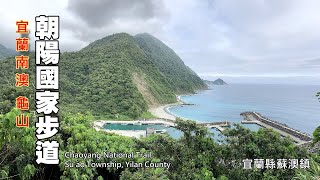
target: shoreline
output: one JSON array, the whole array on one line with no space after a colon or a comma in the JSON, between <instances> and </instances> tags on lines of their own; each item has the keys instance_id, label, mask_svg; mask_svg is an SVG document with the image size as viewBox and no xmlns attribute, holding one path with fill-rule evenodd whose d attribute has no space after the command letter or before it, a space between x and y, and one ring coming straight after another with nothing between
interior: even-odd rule
<instances>
[{"instance_id":1,"label":"shoreline","mask_svg":"<svg viewBox=\"0 0 320 180\"><path fill-rule=\"evenodd\" d=\"M178 106L182 104L183 103L172 103L174 104L170 104L162 105L157 107L151 108L148 110L152 115L158 118L173 120L175 121L178 116L175 115L169 112L171 111L167 110L171 107Z\"/></svg>"},{"instance_id":2,"label":"shoreline","mask_svg":"<svg viewBox=\"0 0 320 180\"><path fill-rule=\"evenodd\" d=\"M161 105L157 107L153 107L148 109L148 113L149 112L157 118L149 119L147 119L130 121L130 124L138 123L142 123L144 124L148 123L157 124L161 124L165 125L169 127L174 127L175 125L176 118L178 118L185 119L185 118L177 116L170 112L168 108L178 106L188 103L185 103L181 98L181 96L187 96L196 95L194 94L188 94L184 95L176 95L177 101L178 102L174 103ZM137 138L146 137L147 135L146 130L118 130L104 129L103 127L106 123L110 123L110 121L110 120L97 120L93 122L93 126L96 131L103 131L108 133L112 133L124 136ZM128 121L111 121L113 123L119 124L124 123L128 123Z\"/></svg>"},{"instance_id":3,"label":"shoreline","mask_svg":"<svg viewBox=\"0 0 320 180\"><path fill-rule=\"evenodd\" d=\"M103 128L104 124L108 122L109 121L99 120L93 122L93 128L97 131L101 131L109 133L117 134L123 136L137 138L145 137L146 136L146 132L145 131L137 130L113 130L105 129Z\"/></svg>"},{"instance_id":4,"label":"shoreline","mask_svg":"<svg viewBox=\"0 0 320 180\"><path fill-rule=\"evenodd\" d=\"M182 96L191 96L196 94L186 94L184 95L177 95L176 97L178 102L170 104L161 105L157 107L149 108L148 112L150 112L150 113L158 118L168 119L170 120L174 120L175 122L176 118L186 119L182 117L180 117L174 114L169 111L169 108L177 106L180 106L187 103L182 100L181 97Z\"/></svg>"}]
</instances>

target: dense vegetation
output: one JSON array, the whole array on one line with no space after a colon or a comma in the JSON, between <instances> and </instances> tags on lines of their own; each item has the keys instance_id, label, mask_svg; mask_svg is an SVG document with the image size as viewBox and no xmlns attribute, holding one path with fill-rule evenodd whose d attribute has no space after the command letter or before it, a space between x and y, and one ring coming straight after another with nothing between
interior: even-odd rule
<instances>
[{"instance_id":1,"label":"dense vegetation","mask_svg":"<svg viewBox=\"0 0 320 180\"><path fill-rule=\"evenodd\" d=\"M217 143L207 129L199 126L193 121L178 121L178 129L182 131L184 135L179 139L174 139L168 135L154 135L138 140L94 130L92 126L92 115L71 114L63 116L59 133L56 137L60 143L60 165L39 165L35 163L35 144L34 127L28 128L16 128L14 118L21 113L15 109L4 115L0 115L0 145L1 149L0 168L0 178L31 179L135 179L213 179L258 179L302 179L309 180L319 178L320 153L312 155L308 154L305 149L295 146L288 138L283 138L277 133L269 129L261 129L256 133L239 126L224 133L225 139L224 143ZM153 162L171 162L170 169L160 168L67 168L64 164L72 162L86 162L82 159L69 159L64 156L64 152L98 153L107 152L152 152L152 159L135 157L134 159L117 158L110 161L123 162L128 161L143 162L149 160ZM251 159L258 158L268 158L272 159L283 158L311 158L311 168L306 170L257 169L247 170L243 169L242 160L247 158ZM93 159L85 161L102 162L107 162L111 160L103 157L99 160Z\"/></svg>"},{"instance_id":2,"label":"dense vegetation","mask_svg":"<svg viewBox=\"0 0 320 180\"><path fill-rule=\"evenodd\" d=\"M0 60L6 57L11 56L16 54L17 53L13 50L9 49L4 46L0 44Z\"/></svg>"},{"instance_id":3,"label":"dense vegetation","mask_svg":"<svg viewBox=\"0 0 320 180\"><path fill-rule=\"evenodd\" d=\"M151 35L146 33L142 33L144 34L139 34L134 37L136 41L143 50L150 60L159 67L159 69L167 79L172 89L179 93L187 93L194 92L200 88L206 88L205 84L190 68L186 67L184 63L176 53L162 42Z\"/></svg>"},{"instance_id":4,"label":"dense vegetation","mask_svg":"<svg viewBox=\"0 0 320 180\"><path fill-rule=\"evenodd\" d=\"M147 111L148 107L161 104L172 103L176 101L175 93L191 93L198 89L205 88L201 79L192 71L186 66L182 62L177 55L165 45L158 47L166 61L170 65L177 65L177 67L170 67L170 71L162 71L163 66L155 62L157 56L141 47L139 45L134 37L124 33L120 33L103 38L92 43L85 48L77 52L63 53L60 60L60 90L61 94L60 105L62 113L71 112L75 113L80 112L85 113L88 111L97 116L126 116L132 118L136 118ZM14 57L12 57L0 62L0 69L1 67L0 91L6 94L12 94L12 96L4 96L0 97L0 107L5 107L2 113L7 113L14 102L14 98L19 94L14 86L14 74L15 72ZM31 82L34 82L34 54L30 53L30 68L27 72L31 75ZM33 102L34 86L21 91L27 91ZM145 44L150 43L153 47L153 42L145 40ZM154 41L157 38L152 37Z\"/></svg>"}]
</instances>

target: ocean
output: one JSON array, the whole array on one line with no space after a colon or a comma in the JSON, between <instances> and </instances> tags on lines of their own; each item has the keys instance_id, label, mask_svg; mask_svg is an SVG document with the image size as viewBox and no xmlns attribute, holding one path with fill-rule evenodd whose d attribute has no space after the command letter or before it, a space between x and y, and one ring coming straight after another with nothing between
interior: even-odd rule
<instances>
[{"instance_id":1,"label":"ocean","mask_svg":"<svg viewBox=\"0 0 320 180\"><path fill-rule=\"evenodd\" d=\"M229 121L235 123L239 123L243 119L240 115L241 112L250 111L254 111L258 112L264 116L276 121L287 124L288 126L306 133L312 134L316 127L320 126L320 103L315 94L320 91L320 86L312 85L282 85L260 84L230 84L232 85L216 86L210 86L208 90L201 91L194 95L188 96L180 96L183 101L194 105L175 106L168 109L173 115L201 122ZM259 126L255 125L243 125L253 130L259 129Z\"/></svg>"}]
</instances>

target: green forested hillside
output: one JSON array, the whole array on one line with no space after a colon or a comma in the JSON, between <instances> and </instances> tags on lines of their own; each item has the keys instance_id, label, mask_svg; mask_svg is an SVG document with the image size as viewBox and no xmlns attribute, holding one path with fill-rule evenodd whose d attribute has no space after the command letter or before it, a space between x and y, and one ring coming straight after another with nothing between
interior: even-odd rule
<instances>
[{"instance_id":1,"label":"green forested hillside","mask_svg":"<svg viewBox=\"0 0 320 180\"><path fill-rule=\"evenodd\" d=\"M9 49L4 46L0 44L0 59L2 59L6 57L11 56L17 53L13 50Z\"/></svg>"},{"instance_id":2,"label":"green forested hillside","mask_svg":"<svg viewBox=\"0 0 320 180\"><path fill-rule=\"evenodd\" d=\"M170 58L171 55L167 47L158 48L164 56L162 60L156 52L150 52L138 44L136 38L125 33L121 33L105 37L92 43L85 48L77 52L69 52L61 54L60 63L60 93L61 91L60 106L62 112L90 112L94 115L103 116L112 115L124 115L133 118L137 117L147 110L148 107L161 104L176 102L175 93L186 92L190 93L197 89L205 87L202 81L198 76L182 63L178 56ZM1 92L8 94L13 94L11 100L6 96L0 97L0 108L5 109L3 113L8 112L13 107L14 103L15 94L19 93L14 86L15 68L13 57L0 62L1 74ZM34 53L31 53L30 58L31 59L29 72L31 74L31 81L34 82ZM154 42L145 39L143 43L147 46L153 47ZM23 88L30 92L30 97L32 98L34 86L28 88ZM170 71L164 70L167 62L171 66ZM7 85L11 83L11 88ZM156 57L159 63L156 62Z\"/></svg>"},{"instance_id":3,"label":"green forested hillside","mask_svg":"<svg viewBox=\"0 0 320 180\"><path fill-rule=\"evenodd\" d=\"M172 89L179 93L186 93L193 92L198 89L202 88L206 88L205 83L188 67L184 63L176 53L162 42L156 38L149 34L143 33L144 34L139 34L134 37L136 41L151 61L156 64L159 69L164 75L170 84Z\"/></svg>"}]
</instances>

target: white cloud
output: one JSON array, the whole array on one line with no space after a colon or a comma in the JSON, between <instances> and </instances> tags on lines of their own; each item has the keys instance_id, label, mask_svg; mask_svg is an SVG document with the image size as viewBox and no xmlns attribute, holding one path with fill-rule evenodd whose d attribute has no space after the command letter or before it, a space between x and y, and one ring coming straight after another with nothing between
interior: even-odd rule
<instances>
[{"instance_id":1,"label":"white cloud","mask_svg":"<svg viewBox=\"0 0 320 180\"><path fill-rule=\"evenodd\" d=\"M263 76L267 74L275 77L290 76L294 74L300 76L319 76L320 68L318 45L320 41L320 22L318 18L320 14L320 1L314 0L305 1L297 0L245 0L241 1L231 0L209 0L205 1L191 0L172 0L132 1L129 7L128 0L110 1L96 0L92 1L60 0L53 2L49 0L11 1L5 0L0 6L0 20L2 24L0 38L0 43L14 49L15 29L15 21L21 19L29 20L32 32L34 32L34 16L42 14L60 15L61 20L61 30L60 49L65 50L78 50L95 40L117 32L126 32L133 34L148 32L159 38L175 50L189 66L199 73L206 74L218 74L230 77L235 76Z\"/></svg>"}]
</instances>

